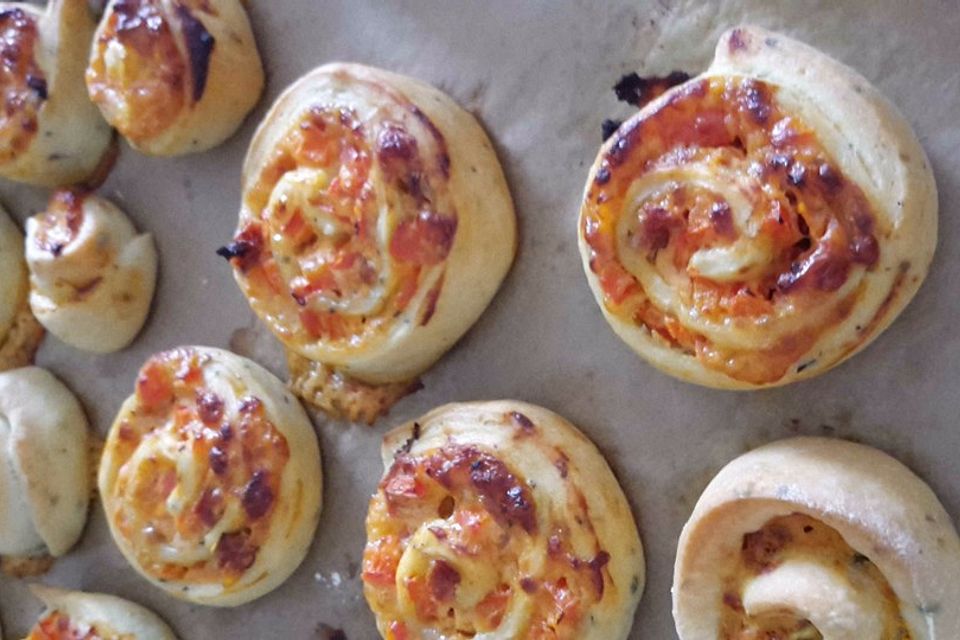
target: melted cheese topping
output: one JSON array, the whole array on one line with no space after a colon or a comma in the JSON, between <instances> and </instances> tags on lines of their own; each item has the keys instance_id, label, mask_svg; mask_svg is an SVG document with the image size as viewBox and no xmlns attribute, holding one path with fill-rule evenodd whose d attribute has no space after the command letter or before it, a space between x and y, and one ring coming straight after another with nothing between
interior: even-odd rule
<instances>
[{"instance_id":1,"label":"melted cheese topping","mask_svg":"<svg viewBox=\"0 0 960 640\"><path fill-rule=\"evenodd\" d=\"M443 138L417 108L383 87L352 80L351 91L359 95L356 106L314 106L281 141L256 181L245 192L245 205L235 242L221 252L232 260L241 285L255 309L288 347L306 357L318 360L316 347L343 352L361 348L391 332L402 315L404 322L428 322L442 285L444 264L454 241L458 219L447 191L448 161Z\"/></svg>"},{"instance_id":2,"label":"melted cheese topping","mask_svg":"<svg viewBox=\"0 0 960 640\"><path fill-rule=\"evenodd\" d=\"M609 555L600 548L587 558L573 552L569 527L553 519L553 514L539 511L524 480L493 455L476 447L452 444L419 457L399 454L371 502L367 522L368 543L364 555L362 577L367 597L388 640L405 640L424 637L471 638L494 632L499 637L535 639L572 639L580 637L588 610L603 597ZM580 493L580 502L569 507L585 528L592 526Z\"/></svg>"},{"instance_id":3,"label":"melted cheese topping","mask_svg":"<svg viewBox=\"0 0 960 640\"><path fill-rule=\"evenodd\" d=\"M87 83L91 98L101 109L107 121L127 138L136 142L148 140L166 131L178 118L190 99L188 91L190 78L187 59L177 41L177 27L156 0L125 0L121 2L111 2L105 17L106 25L94 45L94 53L87 71Z\"/></svg>"},{"instance_id":4,"label":"melted cheese topping","mask_svg":"<svg viewBox=\"0 0 960 640\"><path fill-rule=\"evenodd\" d=\"M845 320L859 297L861 278L879 261L879 238L887 232L859 187L847 180L809 126L777 105L776 88L755 80L718 77L691 81L656 109L622 127L605 153L586 196L580 227L590 252L590 269L598 279L607 312L646 329L672 347L737 380L757 384L775 383L795 367L822 335Z\"/></svg>"},{"instance_id":5,"label":"melted cheese topping","mask_svg":"<svg viewBox=\"0 0 960 640\"><path fill-rule=\"evenodd\" d=\"M0 89L4 102L4 109L0 110L0 163L10 162L27 149L36 134L38 127L38 113L47 98L47 81L36 60L36 49L38 38L38 27L36 18L21 7L0 9Z\"/></svg>"},{"instance_id":6,"label":"melted cheese topping","mask_svg":"<svg viewBox=\"0 0 960 640\"><path fill-rule=\"evenodd\" d=\"M771 520L759 530L744 536L741 553L725 582L719 640L908 640L912 637L900 612L899 600L877 567L865 556L852 549L838 532L819 521L804 515L796 514Z\"/></svg>"},{"instance_id":7,"label":"melted cheese topping","mask_svg":"<svg viewBox=\"0 0 960 640\"><path fill-rule=\"evenodd\" d=\"M291 455L285 437L269 422L259 399L247 395L238 380L219 378L204 367L204 357L188 349L162 353L145 363L137 382L136 406L120 425L117 440L111 440L112 454L120 463L117 479L105 503L116 530L134 550L141 568L158 579L200 584L217 582L229 587L255 562L258 550L270 534L271 520L283 471Z\"/></svg>"}]
</instances>

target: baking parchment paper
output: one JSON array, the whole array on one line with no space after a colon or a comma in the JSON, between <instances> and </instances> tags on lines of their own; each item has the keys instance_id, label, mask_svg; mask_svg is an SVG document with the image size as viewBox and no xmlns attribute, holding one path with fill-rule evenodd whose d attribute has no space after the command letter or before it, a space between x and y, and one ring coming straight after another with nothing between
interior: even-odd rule
<instances>
[{"instance_id":1,"label":"baking parchment paper","mask_svg":"<svg viewBox=\"0 0 960 640\"><path fill-rule=\"evenodd\" d=\"M231 348L283 373L282 357L271 336L258 323L215 249L230 239L238 217L240 164L255 126L279 91L313 66L336 60L364 62L421 78L445 90L480 118L496 144L516 201L522 235L518 259L502 290L476 326L424 379L427 388L397 405L374 429L316 419L324 453L325 509L312 551L295 575L273 594L232 611L178 603L140 579L121 557L110 538L99 504L95 504L84 539L41 580L58 586L119 594L149 606L169 621L183 640L324 639L341 629L350 640L378 637L362 596L359 575L367 500L380 476L379 441L386 429L445 402L510 397L542 404L577 423L607 455L633 506L647 551L648 581L631 638L674 639L669 593L677 537L700 491L722 464L754 445L798 433L835 435L864 441L893 453L928 481L956 519L960 514L960 332L960 220L955 217L960 200L960 4L955 0L781 2L456 0L251 0L252 17L269 75L267 95L241 131L220 149L180 159L149 159L126 147L103 192L123 205L140 228L154 234L162 257L159 289L147 328L131 348L115 355L87 356L48 336L38 357L79 395L98 434L104 435L143 361L154 351L189 343ZM904 314L874 345L845 365L815 380L772 391L739 393L706 390L665 377L642 362L608 329L581 273L575 226L582 186L601 141L601 120L629 116L632 108L618 103L610 89L624 72L700 71L707 65L719 32L744 21L794 34L859 70L897 104L916 128L934 166L940 192L940 243L928 280ZM7 638L23 638L41 608L23 582L0 576L0 612ZM0 198L20 222L44 205L46 192L2 183Z\"/></svg>"}]
</instances>

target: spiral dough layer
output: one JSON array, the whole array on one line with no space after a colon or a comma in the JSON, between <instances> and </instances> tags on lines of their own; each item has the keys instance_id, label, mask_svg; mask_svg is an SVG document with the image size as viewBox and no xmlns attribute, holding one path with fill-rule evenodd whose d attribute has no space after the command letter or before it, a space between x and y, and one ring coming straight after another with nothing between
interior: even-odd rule
<instances>
[{"instance_id":1,"label":"spiral dough layer","mask_svg":"<svg viewBox=\"0 0 960 640\"><path fill-rule=\"evenodd\" d=\"M960 541L947 513L927 485L889 455L863 445L821 438L799 438L768 444L733 461L715 477L702 495L681 534L673 585L674 615L680 640L746 640L760 638L843 640L946 640L960 635Z\"/></svg>"},{"instance_id":2,"label":"spiral dough layer","mask_svg":"<svg viewBox=\"0 0 960 640\"><path fill-rule=\"evenodd\" d=\"M278 587L300 564L313 537L321 507L322 483L319 450L314 430L302 408L277 379L253 362L227 352L203 347L185 347L154 355L141 369L134 394L125 402L111 429L100 465L99 490L114 540L133 567L154 584L178 598L212 606L235 606L252 600Z\"/></svg>"},{"instance_id":3,"label":"spiral dough layer","mask_svg":"<svg viewBox=\"0 0 960 640\"><path fill-rule=\"evenodd\" d=\"M290 351L295 388L312 403L355 419L372 419L414 386L412 381L435 361L472 325L491 299L509 267L515 251L515 219L511 200L492 146L476 120L439 91L412 79L360 65L334 64L315 69L288 89L269 112L250 146L243 173L243 205L235 241L219 251L234 265L236 277L253 308Z\"/></svg>"},{"instance_id":4,"label":"spiral dough layer","mask_svg":"<svg viewBox=\"0 0 960 640\"><path fill-rule=\"evenodd\" d=\"M364 589L382 635L389 640L432 638L613 640L627 638L645 582L642 547L630 509L616 479L594 445L564 419L542 408L513 401L445 405L387 434L382 451L386 472L371 502L367 519L368 541L363 562Z\"/></svg>"},{"instance_id":5,"label":"spiral dough layer","mask_svg":"<svg viewBox=\"0 0 960 640\"><path fill-rule=\"evenodd\" d=\"M659 368L684 380L714 387L744 389L780 385L822 373L865 347L893 320L918 289L932 258L937 232L937 192L924 152L903 117L860 75L806 45L754 28L740 27L721 37L712 66L702 75L666 92L621 126L603 148L590 174L579 223L580 246L587 278L612 328L637 352Z\"/></svg>"}]
</instances>

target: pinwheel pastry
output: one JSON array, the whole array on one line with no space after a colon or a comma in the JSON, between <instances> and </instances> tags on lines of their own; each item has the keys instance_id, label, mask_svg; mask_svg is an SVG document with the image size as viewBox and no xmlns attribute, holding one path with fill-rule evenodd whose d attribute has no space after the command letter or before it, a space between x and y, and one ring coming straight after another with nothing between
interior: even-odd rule
<instances>
[{"instance_id":1,"label":"pinwheel pastry","mask_svg":"<svg viewBox=\"0 0 960 640\"><path fill-rule=\"evenodd\" d=\"M248 17L241 0L110 0L100 23L89 58L86 79L89 95L109 122L137 149L151 155L170 156L203 151L218 145L233 134L259 99L264 85L264 73Z\"/></svg>"},{"instance_id":2,"label":"pinwheel pastry","mask_svg":"<svg viewBox=\"0 0 960 640\"><path fill-rule=\"evenodd\" d=\"M644 585L645 573L642 547L631 511L617 480L594 445L570 423L543 408L513 401L445 405L387 434L381 450L386 471L369 508L362 576L366 598L375 614L380 633L389 640L492 638L614 640L627 638Z\"/></svg>"},{"instance_id":3,"label":"pinwheel pastry","mask_svg":"<svg viewBox=\"0 0 960 640\"><path fill-rule=\"evenodd\" d=\"M712 66L703 74L667 91L622 125L604 145L590 173L579 222L580 247L586 275L607 320L619 336L656 367L686 381L719 388L747 389L784 384L822 373L864 348L891 323L921 285L933 254L937 232L937 190L923 150L903 116L860 75L807 45L750 26L732 29L720 39Z\"/></svg>"},{"instance_id":4,"label":"pinwheel pastry","mask_svg":"<svg viewBox=\"0 0 960 640\"><path fill-rule=\"evenodd\" d=\"M941 640L960 636L960 540L946 512L928 486L899 462L874 448L843 441L817 438L797 438L766 445L733 461L714 478L699 500L681 535L673 588L675 619L680 640L741 640L767 638L798 640Z\"/></svg>"},{"instance_id":5,"label":"pinwheel pastry","mask_svg":"<svg viewBox=\"0 0 960 640\"><path fill-rule=\"evenodd\" d=\"M354 64L331 64L312 71L287 90L269 112L253 140L244 165L242 209L235 241L218 252L232 261L238 282L254 309L288 350L294 390L304 399L336 415L370 422L418 385L415 380L468 330L490 301L512 262L516 243L515 216L507 185L491 144L476 120L440 91L410 78Z\"/></svg>"},{"instance_id":6,"label":"pinwheel pastry","mask_svg":"<svg viewBox=\"0 0 960 640\"><path fill-rule=\"evenodd\" d=\"M99 489L113 537L125 557L139 573L174 597L211 606L235 606L257 598L279 586L300 564L313 537L321 508L322 484L319 447L313 428L301 406L273 375L249 360L221 350L202 347L183 347L152 356L141 369L134 394L124 403L110 431L100 466Z\"/></svg>"},{"instance_id":7,"label":"pinwheel pastry","mask_svg":"<svg viewBox=\"0 0 960 640\"><path fill-rule=\"evenodd\" d=\"M0 115L0 176L23 182L47 186L55 186L82 182L96 173L111 144L112 132L88 97L83 82L83 72L95 25L86 0L51 0L45 9L22 2L0 2L0 86L4 99L4 109Z\"/></svg>"},{"instance_id":8,"label":"pinwheel pastry","mask_svg":"<svg viewBox=\"0 0 960 640\"><path fill-rule=\"evenodd\" d=\"M21 367L31 363L44 333L43 329L31 312L28 300L29 287L27 266L24 259L24 244L23 235L4 209L0 206L0 371Z\"/></svg>"},{"instance_id":9,"label":"pinwheel pastry","mask_svg":"<svg viewBox=\"0 0 960 640\"><path fill-rule=\"evenodd\" d=\"M26 258L30 273L30 307L41 324L63 341L78 348L95 352L112 352L127 346L140 331L148 314L155 287L157 268L157 254L151 235L138 234L125 214L109 200L77 191L62 189L53 195L46 210L27 220Z\"/></svg>"},{"instance_id":10,"label":"pinwheel pastry","mask_svg":"<svg viewBox=\"0 0 960 640\"><path fill-rule=\"evenodd\" d=\"M156 614L137 604L111 595L69 591L34 585L30 589L47 607L25 640L177 640L173 632Z\"/></svg>"},{"instance_id":11,"label":"pinwheel pastry","mask_svg":"<svg viewBox=\"0 0 960 640\"><path fill-rule=\"evenodd\" d=\"M0 373L0 556L4 557L4 569L9 572L25 574L41 572L50 566L47 558L64 555L79 539L86 521L91 492L88 424L80 403L65 386L46 370L34 366Z\"/></svg>"}]
</instances>

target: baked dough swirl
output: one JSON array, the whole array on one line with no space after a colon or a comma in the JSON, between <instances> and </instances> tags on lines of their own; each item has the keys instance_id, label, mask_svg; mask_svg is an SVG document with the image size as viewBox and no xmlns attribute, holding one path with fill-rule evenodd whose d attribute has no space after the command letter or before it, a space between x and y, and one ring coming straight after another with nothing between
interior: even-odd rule
<instances>
[{"instance_id":1,"label":"baked dough swirl","mask_svg":"<svg viewBox=\"0 0 960 640\"><path fill-rule=\"evenodd\" d=\"M150 155L169 156L203 151L218 145L233 134L259 99L264 85L264 72L246 11L241 0L111 0L100 23L89 59L86 76L89 95L108 121L137 149Z\"/></svg>"},{"instance_id":2,"label":"baked dough swirl","mask_svg":"<svg viewBox=\"0 0 960 640\"><path fill-rule=\"evenodd\" d=\"M235 606L257 598L279 586L302 562L318 523L322 493L320 457L316 435L303 409L275 377L249 360L221 350L203 347L185 347L153 355L141 369L134 394L124 403L110 431L99 470L99 489L111 532L122 553L139 573L174 597L211 606Z\"/></svg>"},{"instance_id":3,"label":"baked dough swirl","mask_svg":"<svg viewBox=\"0 0 960 640\"><path fill-rule=\"evenodd\" d=\"M35 558L49 554L55 557L65 554L79 539L86 521L91 491L88 424L81 405L70 391L48 371L37 367L26 367L0 373L0 555L15 558Z\"/></svg>"},{"instance_id":4,"label":"baked dough swirl","mask_svg":"<svg viewBox=\"0 0 960 640\"><path fill-rule=\"evenodd\" d=\"M619 484L595 446L571 424L546 409L515 401L448 404L387 434L381 449L386 472L370 504L367 520L368 541L363 562L364 590L382 635L389 640L427 638L616 640L627 638L645 581L643 550L631 512Z\"/></svg>"},{"instance_id":5,"label":"baked dough swirl","mask_svg":"<svg viewBox=\"0 0 960 640\"><path fill-rule=\"evenodd\" d=\"M173 632L156 614L137 604L111 595L62 590L33 584L31 590L47 607L25 640L178 640Z\"/></svg>"},{"instance_id":6,"label":"baked dough swirl","mask_svg":"<svg viewBox=\"0 0 960 640\"><path fill-rule=\"evenodd\" d=\"M157 270L157 254L151 235L138 234L125 214L109 200L77 191L61 190L53 195L46 210L27 220L26 258L30 273L30 308L43 326L67 344L89 351L103 353L119 350L133 341L145 322L154 292Z\"/></svg>"},{"instance_id":7,"label":"baked dough swirl","mask_svg":"<svg viewBox=\"0 0 960 640\"><path fill-rule=\"evenodd\" d=\"M0 371L22 367L32 362L37 349L44 335L43 329L31 312L28 299L29 289L28 271L24 256L24 236L4 209L0 205Z\"/></svg>"},{"instance_id":8,"label":"baked dough swirl","mask_svg":"<svg viewBox=\"0 0 960 640\"><path fill-rule=\"evenodd\" d=\"M705 489L680 537L673 588L674 615L680 640L744 640L764 638L799 640L944 640L960 636L960 541L947 513L926 484L889 455L864 445L822 438L799 438L775 442L739 457L724 468Z\"/></svg>"},{"instance_id":9,"label":"baked dough swirl","mask_svg":"<svg viewBox=\"0 0 960 640\"><path fill-rule=\"evenodd\" d=\"M238 282L253 308L288 349L295 390L307 400L335 414L369 422L415 386L414 379L439 358L476 320L492 298L512 262L516 245L515 216L507 186L492 146L476 120L440 91L413 79L356 64L331 64L312 71L289 88L270 110L252 142L243 170L243 203L235 241L219 251L232 262Z\"/></svg>"},{"instance_id":10,"label":"baked dough swirl","mask_svg":"<svg viewBox=\"0 0 960 640\"><path fill-rule=\"evenodd\" d=\"M932 259L937 233L937 190L924 152L904 118L860 75L807 45L751 26L727 31L717 47L714 62L704 74L666 92L625 123L604 146L590 174L579 222L580 247L586 275L606 318L618 335L654 366L683 380L719 388L746 389L785 384L822 373L862 349L888 326L917 291Z\"/></svg>"},{"instance_id":11,"label":"baked dough swirl","mask_svg":"<svg viewBox=\"0 0 960 640\"><path fill-rule=\"evenodd\" d=\"M83 80L84 63L96 26L86 0L50 0L45 10L27 3L0 2L0 85L4 98L4 109L0 114L0 176L37 185L56 186L78 183L92 177L98 169L112 141L112 131L87 96Z\"/></svg>"}]
</instances>

